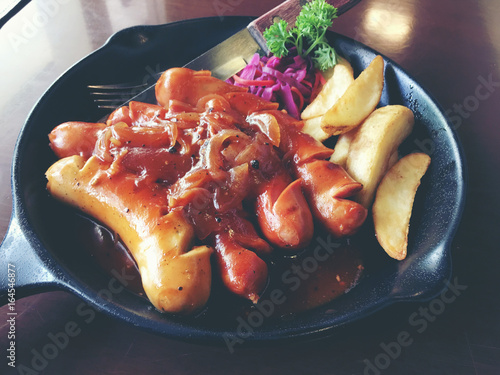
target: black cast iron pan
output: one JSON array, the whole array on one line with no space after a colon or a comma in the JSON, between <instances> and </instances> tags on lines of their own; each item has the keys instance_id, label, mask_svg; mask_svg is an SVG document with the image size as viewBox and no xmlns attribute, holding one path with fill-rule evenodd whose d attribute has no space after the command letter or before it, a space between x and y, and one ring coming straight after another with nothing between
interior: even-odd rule
<instances>
[{"instance_id":1,"label":"black cast iron pan","mask_svg":"<svg viewBox=\"0 0 500 375\"><path fill-rule=\"evenodd\" d=\"M7 235L0 248L0 292L4 305L7 300L8 279L6 272L8 262L16 266L16 298L51 290L64 290L74 293L93 308L138 327L173 338L211 343L222 342L238 332L238 317L230 313L221 320L208 319L206 313L192 319L160 314L142 297L127 288L118 288L116 282L125 277L120 270L113 276L99 268L85 250L80 231L83 220L76 212L54 201L46 192L44 172L56 160L48 146L48 133L58 124L71 120L95 122L105 114L97 109L88 95L86 85L93 83L110 83L136 80L151 81L155 74L167 68L182 65L245 26L251 19L244 17L227 17L192 20L157 26L139 26L124 30L111 37L105 45L68 70L45 93L31 112L20 134L15 151L12 170L13 216ZM415 130L402 147L402 153L423 151L431 154L432 162L416 198L416 211L412 218L408 258L401 262L384 259L372 263L377 266L368 267L359 283L348 293L324 306L288 319L277 319L254 328L245 338L245 342L280 341L329 334L336 327L357 320L398 301L420 301L432 298L442 290L451 274L450 245L458 225L465 198L465 167L461 148L441 109L424 89L393 62L386 58L385 86L380 105L403 104L414 110L416 121ZM339 52L351 62L357 75L377 53L362 44L331 32L328 36Z\"/></svg>"}]
</instances>

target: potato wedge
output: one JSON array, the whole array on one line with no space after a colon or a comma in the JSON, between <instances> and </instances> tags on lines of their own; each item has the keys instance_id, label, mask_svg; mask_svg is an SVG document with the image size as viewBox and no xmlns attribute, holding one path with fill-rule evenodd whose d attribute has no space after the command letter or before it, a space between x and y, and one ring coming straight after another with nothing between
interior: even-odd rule
<instances>
[{"instance_id":1,"label":"potato wedge","mask_svg":"<svg viewBox=\"0 0 500 375\"><path fill-rule=\"evenodd\" d=\"M374 202L372 212L377 240L388 255L395 259L400 260L404 259L407 254L409 224L414 200L417 189L419 187L421 179L427 170L431 160L427 154L423 153L413 153L404 157L395 164L386 174L379 185Z\"/></svg>"},{"instance_id":2,"label":"potato wedge","mask_svg":"<svg viewBox=\"0 0 500 375\"><path fill-rule=\"evenodd\" d=\"M343 167L344 168L346 167L346 163L350 148L352 142L356 135L357 129L354 129L346 133L341 134L338 138L334 148L334 152L331 157L330 161Z\"/></svg>"},{"instance_id":3,"label":"potato wedge","mask_svg":"<svg viewBox=\"0 0 500 375\"><path fill-rule=\"evenodd\" d=\"M327 82L321 90L318 95L304 110L300 115L304 122L303 132L310 135L321 143L330 137L321 127L322 117L327 110L332 107L335 103L345 92L349 86L354 80L352 67L347 60L340 58L337 64L332 68L322 73Z\"/></svg>"},{"instance_id":4,"label":"potato wedge","mask_svg":"<svg viewBox=\"0 0 500 375\"><path fill-rule=\"evenodd\" d=\"M322 116L312 118L304 120L304 125L302 129L302 132L308 134L320 142L323 142L329 138L330 138L330 135L324 132L322 128L321 129L321 124Z\"/></svg>"},{"instance_id":5,"label":"potato wedge","mask_svg":"<svg viewBox=\"0 0 500 375\"><path fill-rule=\"evenodd\" d=\"M370 115L356 131L356 135L351 143L346 163L346 170L355 180L363 184L363 189L355 196L355 200L367 208L371 205L378 184L387 169L390 157L398 148L401 143L412 131L414 122L414 116L412 110L400 105L392 105L379 108Z\"/></svg>"},{"instance_id":6,"label":"potato wedge","mask_svg":"<svg viewBox=\"0 0 500 375\"><path fill-rule=\"evenodd\" d=\"M354 82L353 71L352 67L348 61L343 58L339 58L337 64L332 68L323 73L326 83L313 101L305 108L301 114L301 118L305 120L321 116L327 112L345 92L350 85Z\"/></svg>"},{"instance_id":7,"label":"potato wedge","mask_svg":"<svg viewBox=\"0 0 500 375\"><path fill-rule=\"evenodd\" d=\"M384 173L395 165L399 160L399 155L398 150L397 150L393 152L393 153L389 158L386 170Z\"/></svg>"},{"instance_id":8,"label":"potato wedge","mask_svg":"<svg viewBox=\"0 0 500 375\"><path fill-rule=\"evenodd\" d=\"M330 161L343 167L346 168L346 164L351 144L356 135L357 129L354 129L346 133L341 134L338 138L334 148L334 152L331 157ZM394 165L399 159L399 154L397 150L389 157L387 168L384 173Z\"/></svg>"},{"instance_id":9,"label":"potato wedge","mask_svg":"<svg viewBox=\"0 0 500 375\"><path fill-rule=\"evenodd\" d=\"M321 127L327 134L334 135L345 133L358 126L371 114L378 104L380 100L383 88L384 78L384 62L382 56L376 56L370 64L356 79L347 89L343 95L338 100L322 117Z\"/></svg>"}]
</instances>

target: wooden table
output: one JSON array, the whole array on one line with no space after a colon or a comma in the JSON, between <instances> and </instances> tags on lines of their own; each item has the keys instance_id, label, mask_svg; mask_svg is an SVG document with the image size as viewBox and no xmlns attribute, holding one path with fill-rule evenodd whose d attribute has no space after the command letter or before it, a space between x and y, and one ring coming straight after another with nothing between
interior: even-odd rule
<instances>
[{"instance_id":1,"label":"wooden table","mask_svg":"<svg viewBox=\"0 0 500 375\"><path fill-rule=\"evenodd\" d=\"M498 227L500 220L500 129L500 22L500 2L487 0L389 0L364 0L334 23L334 30L364 43L393 59L430 91L445 110L465 149L469 174L468 198L462 222L452 247L454 272L453 279L458 285L457 297L438 314L425 314L430 303L395 305L338 331L333 337L312 343L239 349L232 354L224 347L210 347L175 341L140 331L126 324L98 314L87 324L79 325L73 338L62 342L54 358L42 359L39 354L71 323L82 319L77 310L81 300L64 292L52 292L27 297L17 301L17 371L7 367L6 348L9 325L6 321L6 307L0 308L0 341L2 345L1 373L50 374L314 374L500 374L500 231ZM179 0L132 1L128 0L36 0L29 4L0 30L1 113L0 162L0 234L5 234L11 213L10 168L16 138L31 108L54 80L74 63L100 46L117 30L140 24L161 24L185 19L210 16L259 15L278 4L280 0L213 0L209 1ZM409 325L409 319L415 312L429 317L417 327ZM407 345L394 345L401 333L411 330L411 342Z\"/></svg>"}]
</instances>

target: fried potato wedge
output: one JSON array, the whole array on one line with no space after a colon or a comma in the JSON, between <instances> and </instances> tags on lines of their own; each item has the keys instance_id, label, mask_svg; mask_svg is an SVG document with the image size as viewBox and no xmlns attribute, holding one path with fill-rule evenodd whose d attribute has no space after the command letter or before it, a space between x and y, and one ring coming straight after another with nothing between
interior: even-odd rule
<instances>
[{"instance_id":1,"label":"fried potato wedge","mask_svg":"<svg viewBox=\"0 0 500 375\"><path fill-rule=\"evenodd\" d=\"M59 160L46 171L48 181L47 188L54 197L87 213L117 233L130 251L137 263L145 292L153 305L161 311L175 313L191 313L203 307L209 298L211 287L211 266L210 259L213 249L206 246L191 247L195 230L180 211L163 212L160 194L153 196L148 189L140 190L135 185L133 178L110 176L97 157L93 156L86 161L80 156L70 156Z\"/></svg>"},{"instance_id":2,"label":"fried potato wedge","mask_svg":"<svg viewBox=\"0 0 500 375\"><path fill-rule=\"evenodd\" d=\"M304 120L304 125L302 129L301 130L302 132L308 134L320 142L323 142L329 138L331 138L329 134L325 133L321 127L322 116L317 116L319 117L316 117Z\"/></svg>"},{"instance_id":3,"label":"fried potato wedge","mask_svg":"<svg viewBox=\"0 0 500 375\"><path fill-rule=\"evenodd\" d=\"M383 88L384 80L384 62L382 56L376 56L367 68L363 71L359 75L338 100L322 117L321 126L323 130L330 135L338 135L346 132L358 126L371 114L378 104L380 100Z\"/></svg>"},{"instance_id":4,"label":"fried potato wedge","mask_svg":"<svg viewBox=\"0 0 500 375\"><path fill-rule=\"evenodd\" d=\"M391 156L389 158L386 170L384 173L395 165L399 160L399 154L398 150L395 150Z\"/></svg>"},{"instance_id":5,"label":"fried potato wedge","mask_svg":"<svg viewBox=\"0 0 500 375\"><path fill-rule=\"evenodd\" d=\"M346 164L351 144L356 135L357 130L354 129L346 133L341 134L338 138L334 148L334 152L331 157L330 161L343 167L346 168ZM399 159L399 155L396 149L390 157L388 162L387 169L391 168Z\"/></svg>"},{"instance_id":6,"label":"fried potato wedge","mask_svg":"<svg viewBox=\"0 0 500 375\"><path fill-rule=\"evenodd\" d=\"M388 166L391 157L405 138L411 133L414 123L414 116L412 111L406 107L399 105L391 105L379 108L370 115L357 130L355 136L350 145L348 155L346 162L346 170L355 180L363 184L363 189L355 195L355 200L367 208L371 205L376 189Z\"/></svg>"},{"instance_id":7,"label":"fried potato wedge","mask_svg":"<svg viewBox=\"0 0 500 375\"><path fill-rule=\"evenodd\" d=\"M336 143L334 147L334 152L331 157L330 161L343 167L346 168L346 164L351 144L356 135L357 129L354 129L346 133L341 134L338 138Z\"/></svg>"},{"instance_id":8,"label":"fried potato wedge","mask_svg":"<svg viewBox=\"0 0 500 375\"><path fill-rule=\"evenodd\" d=\"M415 195L421 180L427 170L431 160L427 154L423 153L413 153L404 157L395 164L384 176L377 190L373 206L372 212L376 236L378 241L387 254L393 258L399 260L406 258L407 252L409 226Z\"/></svg>"},{"instance_id":9,"label":"fried potato wedge","mask_svg":"<svg viewBox=\"0 0 500 375\"><path fill-rule=\"evenodd\" d=\"M310 135L321 143L330 137L321 127L322 117L338 100L345 92L350 85L354 82L353 71L352 67L347 60L340 58L337 64L332 68L322 73L326 82L317 96L304 110L300 115L304 122L303 132Z\"/></svg>"},{"instance_id":10,"label":"fried potato wedge","mask_svg":"<svg viewBox=\"0 0 500 375\"><path fill-rule=\"evenodd\" d=\"M343 58L339 58L337 64L332 68L323 73L326 82L316 97L301 113L301 118L304 120L315 118L324 115L338 100L345 92L350 85L354 82L353 69L349 62Z\"/></svg>"}]
</instances>

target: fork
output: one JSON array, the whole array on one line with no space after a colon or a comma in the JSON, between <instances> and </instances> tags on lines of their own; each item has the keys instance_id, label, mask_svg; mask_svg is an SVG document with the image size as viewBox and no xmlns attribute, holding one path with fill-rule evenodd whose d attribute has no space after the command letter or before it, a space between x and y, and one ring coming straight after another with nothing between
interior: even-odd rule
<instances>
[{"instance_id":1,"label":"fork","mask_svg":"<svg viewBox=\"0 0 500 375\"><path fill-rule=\"evenodd\" d=\"M151 85L149 82L138 83L136 82L124 82L122 83L95 85L88 85L87 88L92 99L99 109L108 110L113 110L128 101L132 98L140 93Z\"/></svg>"}]
</instances>

